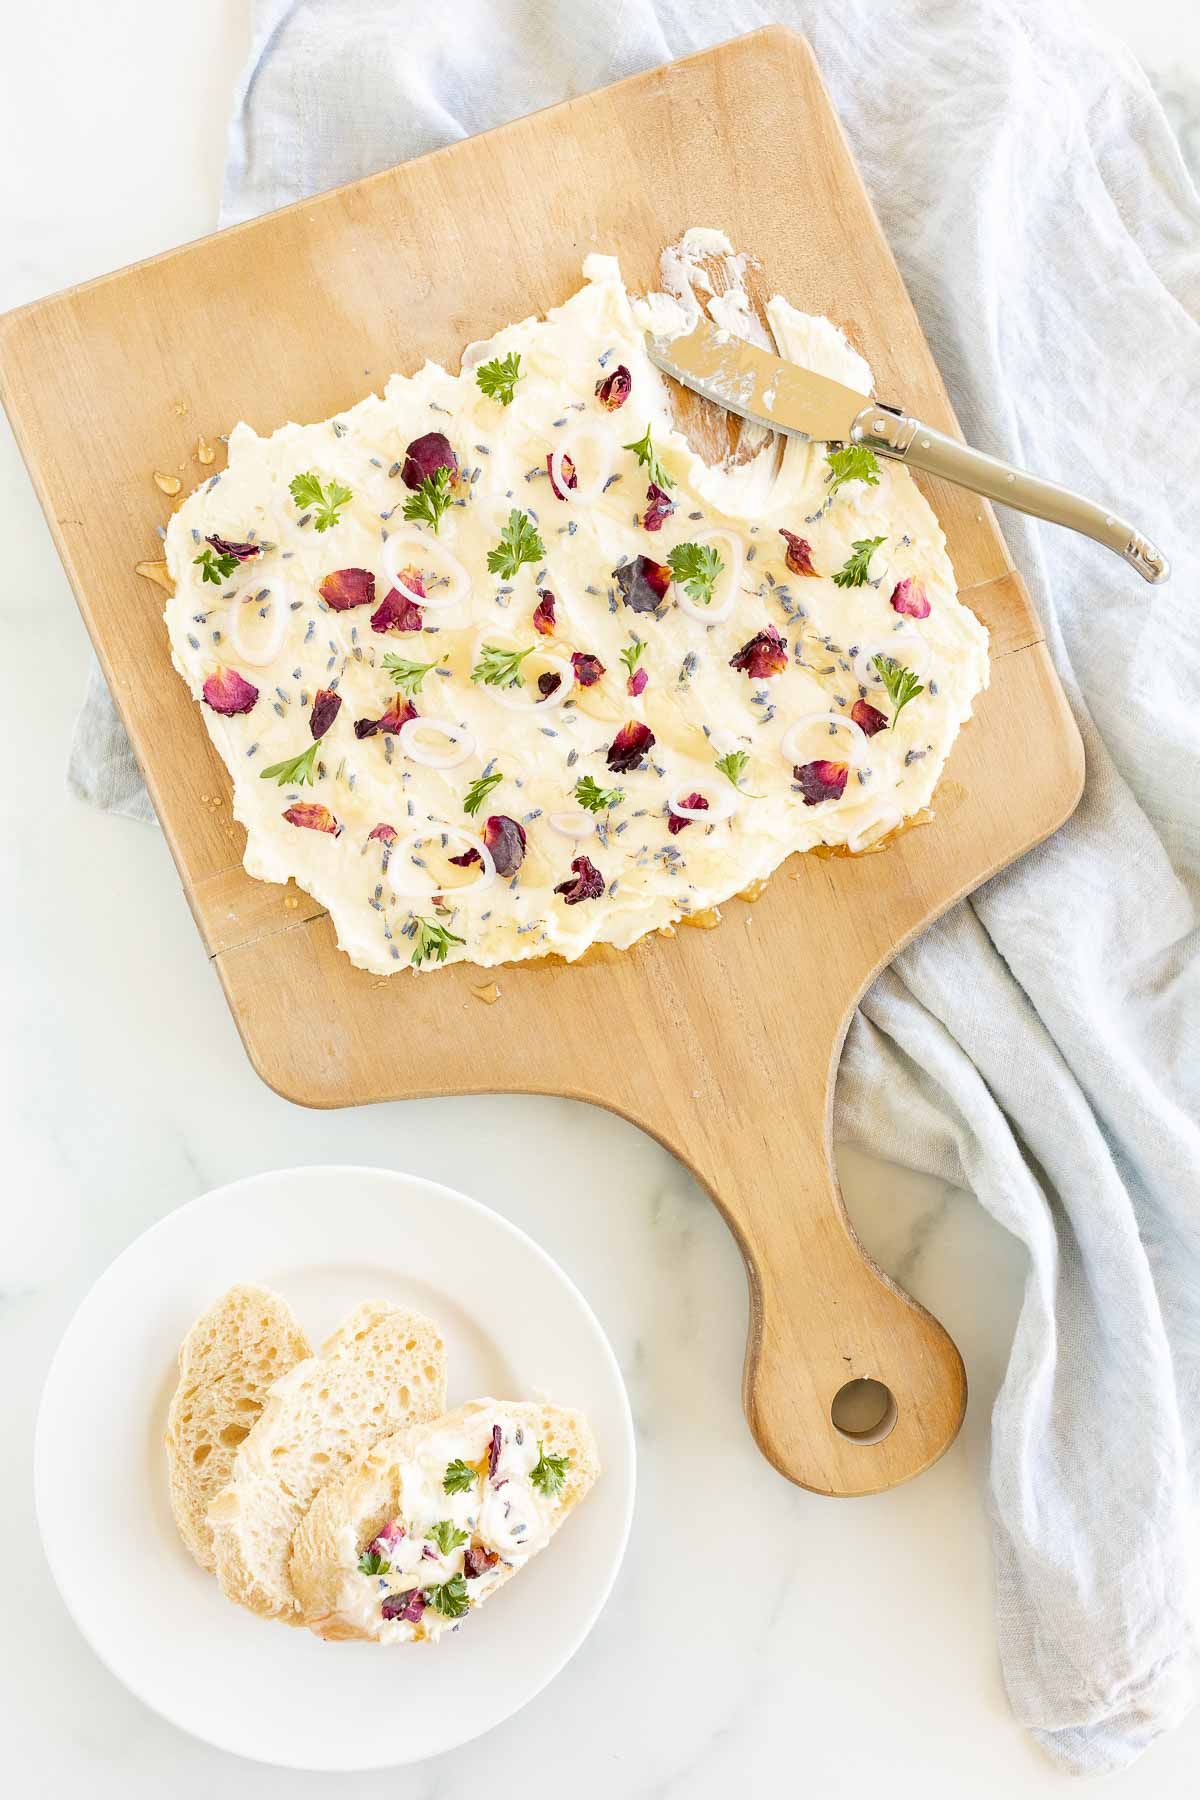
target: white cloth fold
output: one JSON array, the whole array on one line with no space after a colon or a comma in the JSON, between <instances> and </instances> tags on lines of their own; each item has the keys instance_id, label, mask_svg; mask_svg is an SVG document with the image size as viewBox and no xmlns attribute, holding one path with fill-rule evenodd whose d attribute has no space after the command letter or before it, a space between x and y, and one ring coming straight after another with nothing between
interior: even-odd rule
<instances>
[{"instance_id":1,"label":"white cloth fold","mask_svg":"<svg viewBox=\"0 0 1200 1800\"><path fill-rule=\"evenodd\" d=\"M1200 512L1192 420L1200 415L1200 203L1157 102L1133 60L1069 6L1018 0L614 0L465 0L437 10L377 0L255 0L252 53L236 99L222 219L229 224L774 19L796 24L812 41L970 442L1116 504L1168 549L1176 576L1159 591L1080 538L1007 514L1002 524L1037 605L1086 744L1088 789L1073 821L903 952L868 994L850 1032L838 1086L840 1137L966 1186L1029 1250L1029 1276L1009 1369L994 1412L991 1469L1000 1653L1014 1712L1065 1767L1082 1772L1119 1768L1182 1715L1196 1697L1191 1545L1200 1429L1200 984L1195 915L1200 838ZM101 693L90 698L72 768L77 788L122 811L139 802ZM1010 778L1038 781L1037 744Z\"/></svg>"}]
</instances>

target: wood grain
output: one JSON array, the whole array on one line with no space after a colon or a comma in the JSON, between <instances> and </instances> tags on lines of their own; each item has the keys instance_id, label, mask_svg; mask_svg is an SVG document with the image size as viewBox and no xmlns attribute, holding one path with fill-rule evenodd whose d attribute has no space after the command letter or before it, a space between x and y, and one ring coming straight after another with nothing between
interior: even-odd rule
<instances>
[{"instance_id":1,"label":"wood grain","mask_svg":"<svg viewBox=\"0 0 1200 1800\"><path fill-rule=\"evenodd\" d=\"M866 1258L846 1218L831 1169L830 1110L836 1061L855 999L895 950L945 907L1061 824L1081 791L1082 750L1032 610L985 504L930 482L964 595L993 631L993 684L955 750L929 827L909 832L884 854L855 859L792 858L753 907L732 902L718 931L687 930L570 966L547 962L495 972L502 1001L486 1007L471 995L480 973L462 965L430 978L382 980L352 968L337 951L330 922L308 896L246 877L225 774L168 656L159 591L133 574L165 513L153 469L200 479L194 444L243 418L265 432L287 418L322 419L430 356L454 365L462 345L573 292L587 250L618 251L631 286L653 283L659 249L692 223L714 224L763 258L762 286L841 321L875 368L879 389L943 429L955 429L947 398L804 41L773 27L50 299L0 320L2 394L85 619L137 751L191 904L255 1069L280 1094L317 1107L428 1094L517 1091L573 1095L619 1111L675 1151L712 1193L746 1256L753 1306L745 1375L746 1414L763 1452L791 1479L825 1494L873 1492L919 1472L954 1439L966 1399L961 1359L943 1329ZM896 1400L896 1427L875 1445L842 1437L829 1417L835 1391L855 1375L884 1380ZM1038 781L1025 779L1031 741L1038 744Z\"/></svg>"}]
</instances>

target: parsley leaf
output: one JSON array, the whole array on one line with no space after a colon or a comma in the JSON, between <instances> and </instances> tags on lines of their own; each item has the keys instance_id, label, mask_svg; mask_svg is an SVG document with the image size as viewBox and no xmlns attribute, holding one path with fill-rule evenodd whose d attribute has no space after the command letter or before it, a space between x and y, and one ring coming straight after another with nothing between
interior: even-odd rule
<instances>
[{"instance_id":1,"label":"parsley leaf","mask_svg":"<svg viewBox=\"0 0 1200 1800\"><path fill-rule=\"evenodd\" d=\"M310 471L296 476L290 483L290 492L298 508L315 510L315 530L320 533L337 524L342 510L352 499L352 491L331 479L326 489L316 474Z\"/></svg>"},{"instance_id":2,"label":"parsley leaf","mask_svg":"<svg viewBox=\"0 0 1200 1800\"><path fill-rule=\"evenodd\" d=\"M427 959L443 963L451 945L462 945L466 940L455 935L435 920L421 917L417 920L418 928L410 961L413 966L420 967Z\"/></svg>"},{"instance_id":3,"label":"parsley leaf","mask_svg":"<svg viewBox=\"0 0 1200 1800\"><path fill-rule=\"evenodd\" d=\"M895 708L891 723L893 727L905 705L922 693L925 689L914 672L894 659L878 653L872 660L872 666L876 669Z\"/></svg>"},{"instance_id":4,"label":"parsley leaf","mask_svg":"<svg viewBox=\"0 0 1200 1800\"><path fill-rule=\"evenodd\" d=\"M828 495L832 497L846 482L858 480L868 485L878 485L879 475L879 464L873 451L861 444L849 444L827 450L826 459L833 476L828 489Z\"/></svg>"},{"instance_id":5,"label":"parsley leaf","mask_svg":"<svg viewBox=\"0 0 1200 1800\"><path fill-rule=\"evenodd\" d=\"M467 1533L455 1527L451 1520L438 1520L426 1534L427 1538L436 1545L442 1555L446 1555L467 1541Z\"/></svg>"},{"instance_id":6,"label":"parsley leaf","mask_svg":"<svg viewBox=\"0 0 1200 1800\"><path fill-rule=\"evenodd\" d=\"M640 465L646 468L648 481L665 490L676 484L663 468L651 440L651 425L648 424L644 437L640 440L621 446L635 454Z\"/></svg>"},{"instance_id":7,"label":"parsley leaf","mask_svg":"<svg viewBox=\"0 0 1200 1800\"><path fill-rule=\"evenodd\" d=\"M833 574L832 579L835 585L844 588L858 587L867 584L869 563L872 555L877 548L886 541L882 535L868 540L857 540L852 543L852 554L843 567Z\"/></svg>"},{"instance_id":8,"label":"parsley leaf","mask_svg":"<svg viewBox=\"0 0 1200 1800\"><path fill-rule=\"evenodd\" d=\"M706 605L711 602L715 583L724 570L725 564L718 551L711 545L689 542L675 546L669 553L667 561L675 580L680 582L693 600Z\"/></svg>"},{"instance_id":9,"label":"parsley leaf","mask_svg":"<svg viewBox=\"0 0 1200 1800\"><path fill-rule=\"evenodd\" d=\"M369 1550L360 1555L357 1566L360 1572L368 1576L385 1575L390 1571L390 1562L381 1557L377 1551Z\"/></svg>"},{"instance_id":10,"label":"parsley leaf","mask_svg":"<svg viewBox=\"0 0 1200 1800\"><path fill-rule=\"evenodd\" d=\"M467 1492L472 1488L479 1478L479 1472L461 1459L455 1459L447 1465L443 1479L443 1489L448 1494Z\"/></svg>"},{"instance_id":11,"label":"parsley leaf","mask_svg":"<svg viewBox=\"0 0 1200 1800\"><path fill-rule=\"evenodd\" d=\"M509 353L506 357L493 359L480 365L476 370L477 385L485 395L497 399L504 407L512 403L516 383L520 377L520 353Z\"/></svg>"},{"instance_id":12,"label":"parsley leaf","mask_svg":"<svg viewBox=\"0 0 1200 1800\"><path fill-rule=\"evenodd\" d=\"M471 783L463 800L463 810L469 816L475 816L491 792L504 778L503 772L497 771L490 774L483 774ZM448 1488L447 1491L456 1491Z\"/></svg>"},{"instance_id":13,"label":"parsley leaf","mask_svg":"<svg viewBox=\"0 0 1200 1800\"><path fill-rule=\"evenodd\" d=\"M620 659L627 668L628 673L632 676L635 671L646 648L646 643L641 640L635 640L634 643L620 652Z\"/></svg>"},{"instance_id":14,"label":"parsley leaf","mask_svg":"<svg viewBox=\"0 0 1200 1800\"><path fill-rule=\"evenodd\" d=\"M470 1604L464 1577L460 1574L441 1584L431 1586L425 1589L427 1603L443 1616L452 1619L460 1618L466 1614Z\"/></svg>"},{"instance_id":15,"label":"parsley leaf","mask_svg":"<svg viewBox=\"0 0 1200 1800\"><path fill-rule=\"evenodd\" d=\"M499 545L487 554L488 571L501 575L505 580L512 580L523 564L537 562L545 556L545 548L537 529L526 513L514 508L510 511L507 525L502 532Z\"/></svg>"},{"instance_id":16,"label":"parsley leaf","mask_svg":"<svg viewBox=\"0 0 1200 1800\"><path fill-rule=\"evenodd\" d=\"M760 798L764 796L749 793L740 786L741 781L749 762L749 753L743 750L730 751L723 757L717 759L715 765L718 771L724 774L734 788L752 798Z\"/></svg>"},{"instance_id":17,"label":"parsley leaf","mask_svg":"<svg viewBox=\"0 0 1200 1800\"><path fill-rule=\"evenodd\" d=\"M206 546L202 553L193 559L193 563L202 567L202 582L209 582L219 586L239 567L239 559L233 556L216 554L211 546Z\"/></svg>"},{"instance_id":18,"label":"parsley leaf","mask_svg":"<svg viewBox=\"0 0 1200 1800\"><path fill-rule=\"evenodd\" d=\"M450 473L447 467L443 466L436 469L432 475L424 477L417 488L404 503L403 516L406 521L427 523L437 535L442 515L452 503Z\"/></svg>"},{"instance_id":19,"label":"parsley leaf","mask_svg":"<svg viewBox=\"0 0 1200 1800\"><path fill-rule=\"evenodd\" d=\"M264 768L260 773L261 779L274 779L280 787L292 784L302 785L315 783L314 762L320 747L320 740L314 740L304 751L294 757Z\"/></svg>"},{"instance_id":20,"label":"parsley leaf","mask_svg":"<svg viewBox=\"0 0 1200 1800\"><path fill-rule=\"evenodd\" d=\"M391 653L383 657L383 667L389 672L396 687L409 696L419 693L425 676L436 666L436 662L422 663L407 660Z\"/></svg>"},{"instance_id":21,"label":"parsley leaf","mask_svg":"<svg viewBox=\"0 0 1200 1800\"><path fill-rule=\"evenodd\" d=\"M520 671L520 664L538 646L531 646L523 651L508 651L496 646L484 644L481 649L480 659L472 668L471 681L504 688L524 685L524 679Z\"/></svg>"},{"instance_id":22,"label":"parsley leaf","mask_svg":"<svg viewBox=\"0 0 1200 1800\"><path fill-rule=\"evenodd\" d=\"M624 799L624 791L618 788L601 789L590 774L578 779L574 790L575 798L581 807L591 812L596 813L614 807Z\"/></svg>"},{"instance_id":23,"label":"parsley leaf","mask_svg":"<svg viewBox=\"0 0 1200 1800\"><path fill-rule=\"evenodd\" d=\"M569 1456L546 1455L541 1440L538 1441L539 1461L530 1472L529 1478L533 1486L546 1496L552 1496L558 1493L564 1485L570 1462Z\"/></svg>"}]
</instances>

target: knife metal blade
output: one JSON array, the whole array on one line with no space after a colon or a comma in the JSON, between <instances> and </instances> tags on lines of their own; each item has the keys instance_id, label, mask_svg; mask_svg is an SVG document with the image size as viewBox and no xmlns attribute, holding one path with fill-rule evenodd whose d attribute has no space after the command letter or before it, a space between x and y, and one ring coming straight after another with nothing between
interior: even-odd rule
<instances>
[{"instance_id":1,"label":"knife metal blade","mask_svg":"<svg viewBox=\"0 0 1200 1800\"><path fill-rule=\"evenodd\" d=\"M780 358L704 320L689 334L669 339L646 336L648 356L660 370L721 407L770 430L821 441L848 441L858 417L873 405L870 397Z\"/></svg>"}]
</instances>

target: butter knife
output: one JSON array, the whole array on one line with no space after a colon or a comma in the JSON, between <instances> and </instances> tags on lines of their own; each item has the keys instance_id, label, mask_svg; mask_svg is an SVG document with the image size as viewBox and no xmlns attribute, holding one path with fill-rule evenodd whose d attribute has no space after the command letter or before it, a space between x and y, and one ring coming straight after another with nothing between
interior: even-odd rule
<instances>
[{"instance_id":1,"label":"butter knife","mask_svg":"<svg viewBox=\"0 0 1200 1800\"><path fill-rule=\"evenodd\" d=\"M1087 535L1124 559L1149 583L1163 583L1170 575L1166 557L1129 522L1063 487L1027 473L961 443L895 408L780 358L703 320L691 333L667 339L647 334L647 351L658 369L717 405L767 429L810 440L859 444L1002 504Z\"/></svg>"}]
</instances>

